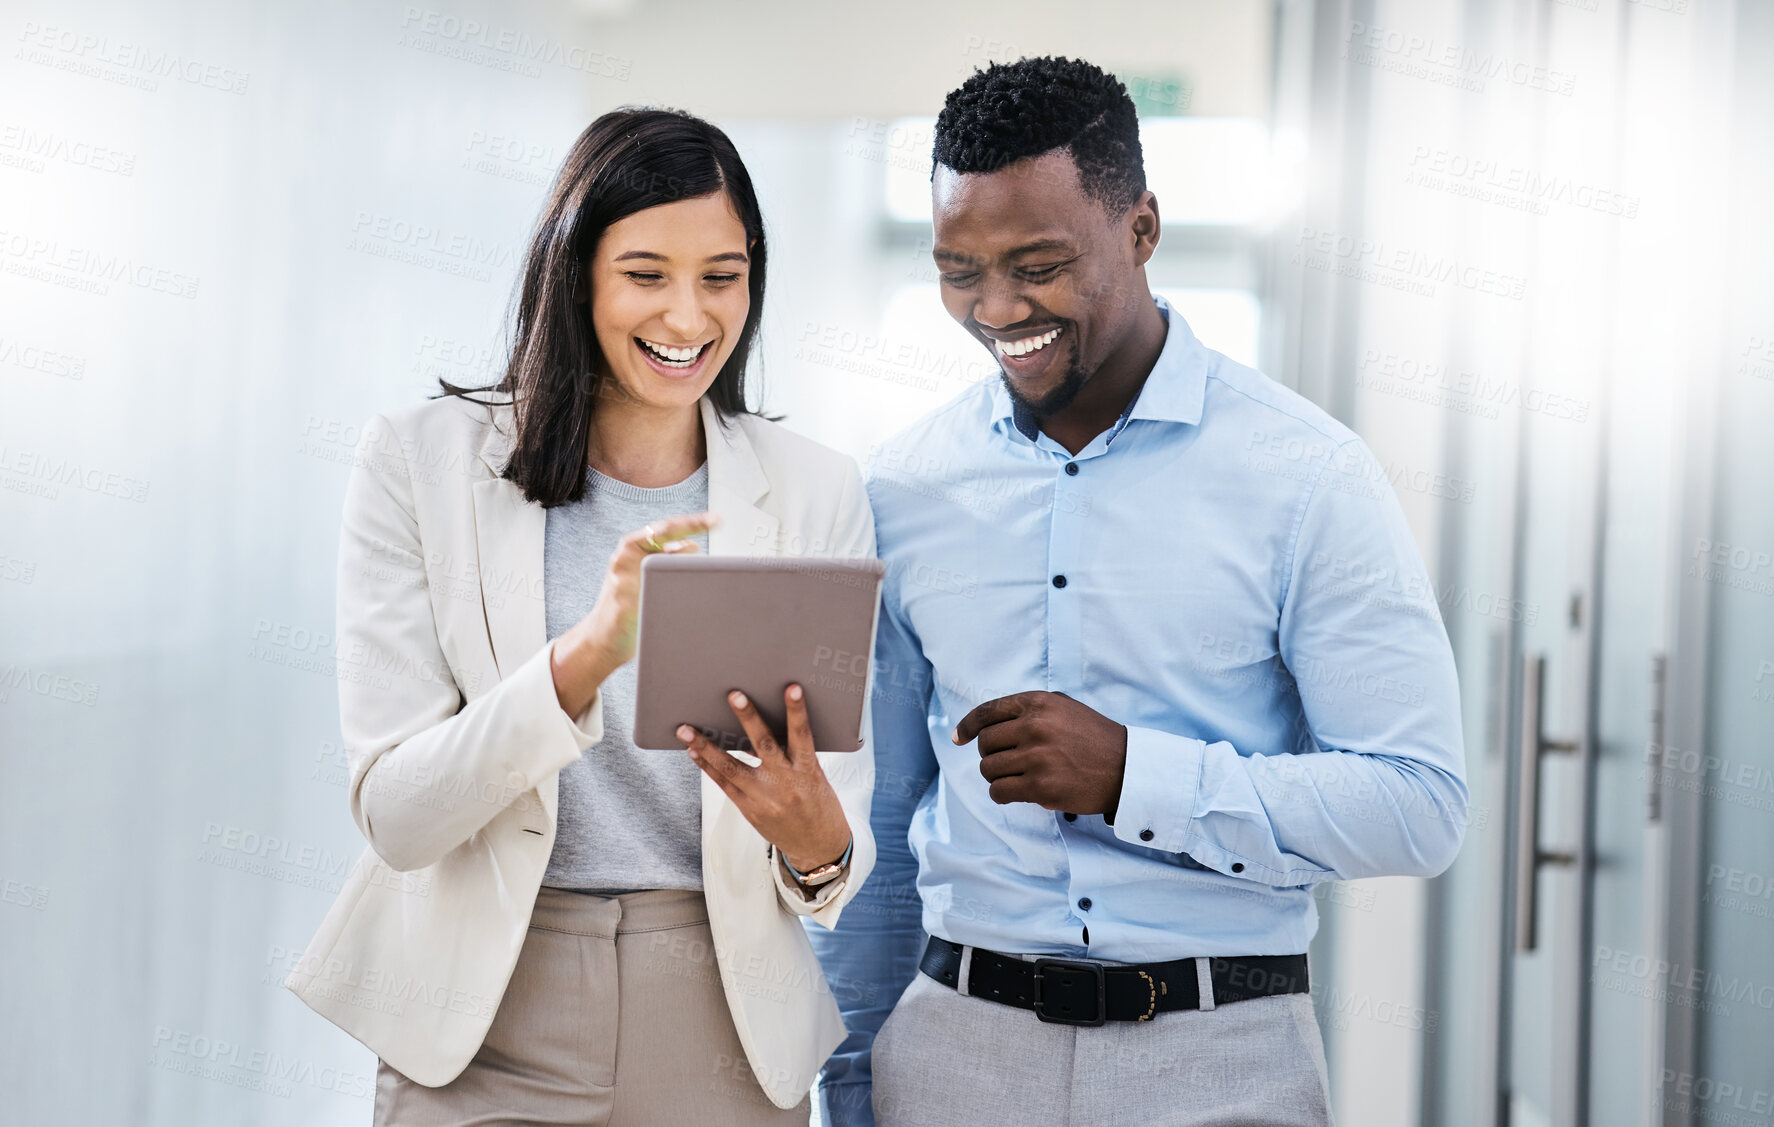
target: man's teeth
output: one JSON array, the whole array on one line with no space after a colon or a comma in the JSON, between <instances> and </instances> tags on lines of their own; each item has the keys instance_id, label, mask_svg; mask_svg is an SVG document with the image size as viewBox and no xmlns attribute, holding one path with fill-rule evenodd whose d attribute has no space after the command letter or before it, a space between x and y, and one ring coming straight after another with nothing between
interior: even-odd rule
<instances>
[{"instance_id":1,"label":"man's teeth","mask_svg":"<svg viewBox=\"0 0 1774 1127\"><path fill-rule=\"evenodd\" d=\"M640 338L635 339L663 365L670 367L686 368L693 365L706 345L683 348L675 348L654 343Z\"/></svg>"},{"instance_id":2,"label":"man's teeth","mask_svg":"<svg viewBox=\"0 0 1774 1127\"><path fill-rule=\"evenodd\" d=\"M996 347L1001 354L1008 356L1022 356L1040 350L1059 336L1061 331L1058 327L1040 336L1027 338L1013 342L995 342Z\"/></svg>"}]
</instances>

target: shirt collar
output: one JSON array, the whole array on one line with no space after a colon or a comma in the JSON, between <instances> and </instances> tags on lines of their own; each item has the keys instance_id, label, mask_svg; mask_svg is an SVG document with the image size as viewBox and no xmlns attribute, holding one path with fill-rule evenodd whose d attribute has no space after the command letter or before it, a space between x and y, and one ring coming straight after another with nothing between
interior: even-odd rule
<instances>
[{"instance_id":1,"label":"shirt collar","mask_svg":"<svg viewBox=\"0 0 1774 1127\"><path fill-rule=\"evenodd\" d=\"M1113 437L1133 418L1198 425L1201 420L1209 358L1184 319L1162 296L1153 295L1153 300L1167 321L1166 341L1151 372L1109 433ZM1001 377L992 386L993 407L992 424L995 430L1010 425L1035 442L1039 432L1035 419L1010 397Z\"/></svg>"}]
</instances>

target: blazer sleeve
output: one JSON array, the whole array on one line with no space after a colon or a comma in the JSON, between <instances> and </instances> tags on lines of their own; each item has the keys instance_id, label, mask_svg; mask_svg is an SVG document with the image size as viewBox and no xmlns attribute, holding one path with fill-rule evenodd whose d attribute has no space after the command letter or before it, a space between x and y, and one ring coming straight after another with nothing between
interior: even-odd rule
<instances>
[{"instance_id":1,"label":"blazer sleeve","mask_svg":"<svg viewBox=\"0 0 1774 1127\"><path fill-rule=\"evenodd\" d=\"M509 805L535 803L538 823L544 818L533 788L576 758L602 736L601 696L575 719L565 713L554 690L549 643L496 684L467 701L438 635L411 475L398 433L380 414L365 425L345 493L338 564L336 625L341 732L350 767L349 802L353 818L375 852L395 871L428 867L469 839ZM443 545L447 552L473 554L472 546Z\"/></svg>"},{"instance_id":2,"label":"blazer sleeve","mask_svg":"<svg viewBox=\"0 0 1774 1127\"><path fill-rule=\"evenodd\" d=\"M819 753L818 758L845 811L853 837L852 856L844 876L820 887L814 900L805 899L784 868L773 844L769 852L769 865L781 901L791 913L809 917L829 929L836 926L841 911L867 879L875 863L875 843L870 827L873 775L872 725L867 697L865 693L862 725L863 745L854 752ZM839 558L873 558L876 546L873 517L860 474L854 463L846 459L846 473L834 526L828 541L832 556Z\"/></svg>"}]
</instances>

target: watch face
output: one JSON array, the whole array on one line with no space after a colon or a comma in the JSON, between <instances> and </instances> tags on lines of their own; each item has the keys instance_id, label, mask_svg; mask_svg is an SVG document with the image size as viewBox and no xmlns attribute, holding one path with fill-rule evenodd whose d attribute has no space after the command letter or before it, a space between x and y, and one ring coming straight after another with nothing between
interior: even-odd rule
<instances>
[{"instance_id":1,"label":"watch face","mask_svg":"<svg viewBox=\"0 0 1774 1127\"><path fill-rule=\"evenodd\" d=\"M804 878L803 883L810 886L826 883L836 878L841 871L841 866L836 864L827 864L814 870Z\"/></svg>"}]
</instances>

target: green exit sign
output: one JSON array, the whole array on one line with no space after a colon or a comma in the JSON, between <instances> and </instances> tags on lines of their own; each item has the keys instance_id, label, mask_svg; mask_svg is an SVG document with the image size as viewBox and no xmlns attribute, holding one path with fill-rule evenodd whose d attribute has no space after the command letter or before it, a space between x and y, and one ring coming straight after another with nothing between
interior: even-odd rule
<instances>
[{"instance_id":1,"label":"green exit sign","mask_svg":"<svg viewBox=\"0 0 1774 1127\"><path fill-rule=\"evenodd\" d=\"M1189 113L1192 89L1179 72L1129 73L1119 75L1136 107L1141 118L1154 117L1183 116Z\"/></svg>"}]
</instances>

